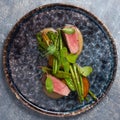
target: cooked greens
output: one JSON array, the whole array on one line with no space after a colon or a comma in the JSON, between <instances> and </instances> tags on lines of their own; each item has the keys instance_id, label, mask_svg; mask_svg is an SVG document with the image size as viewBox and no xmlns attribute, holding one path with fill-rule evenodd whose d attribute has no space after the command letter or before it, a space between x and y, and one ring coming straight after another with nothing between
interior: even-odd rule
<instances>
[{"instance_id":1,"label":"cooked greens","mask_svg":"<svg viewBox=\"0 0 120 120\"><path fill-rule=\"evenodd\" d=\"M75 54L69 53L69 51L64 41L64 39L62 35L62 33L69 34L73 34L75 33L75 29L71 28L65 28L61 29L59 28L58 30L45 32L43 31L36 34L37 41L38 43L38 49L39 47L40 51L44 51L44 55L48 57L49 59L49 56L53 56L51 57L50 58L51 64L49 64L48 68L47 66L43 66L41 67L43 72L47 74L50 74L56 77L61 80L64 80L65 84L68 86L71 91L75 91L77 92L79 101L82 102L85 100L88 100L88 98L89 97L85 96L85 93L89 87L89 82L84 83L83 80L84 77L88 77L92 72L93 70L91 66L84 66L82 67L77 64L76 61L78 57L78 54ZM47 77L46 79L45 86L47 91L49 92L53 92L53 84L51 78ZM94 99L96 100L97 98L92 91L88 90L89 95ZM89 80L87 79L86 79L87 81Z\"/></svg>"}]
</instances>

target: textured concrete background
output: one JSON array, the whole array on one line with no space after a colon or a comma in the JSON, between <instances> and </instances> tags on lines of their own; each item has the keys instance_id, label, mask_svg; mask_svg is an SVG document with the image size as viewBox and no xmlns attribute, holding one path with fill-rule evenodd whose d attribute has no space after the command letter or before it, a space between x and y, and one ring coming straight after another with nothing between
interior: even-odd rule
<instances>
[{"instance_id":1,"label":"textured concrete background","mask_svg":"<svg viewBox=\"0 0 120 120\"><path fill-rule=\"evenodd\" d=\"M100 104L99 104L93 109L81 115L78 115L74 117L60 118L55 118L42 115L32 111L19 102L11 92L11 90L9 89L7 84L3 75L2 69L1 69L0 76L0 120L54 120L105 120L120 120L120 46L119 48L120 42L120 0L0 0L0 69L2 65L2 49L4 41L9 32L15 23L24 15L31 10L41 5L49 3L55 3L55 2L71 4L76 5L80 7L82 7L90 11L106 24L110 31L111 32L116 44L118 55L118 68L116 78L113 85L111 89L107 95L102 101Z\"/></svg>"}]
</instances>

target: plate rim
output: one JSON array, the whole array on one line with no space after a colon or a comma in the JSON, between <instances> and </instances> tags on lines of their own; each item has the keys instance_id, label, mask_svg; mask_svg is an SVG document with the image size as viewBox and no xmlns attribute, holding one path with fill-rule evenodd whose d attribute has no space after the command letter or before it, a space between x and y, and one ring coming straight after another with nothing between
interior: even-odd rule
<instances>
[{"instance_id":1,"label":"plate rim","mask_svg":"<svg viewBox=\"0 0 120 120\"><path fill-rule=\"evenodd\" d=\"M8 85L12 92L16 97L18 100L29 108L39 113L41 113L45 115L59 117L74 116L85 112L91 109L99 103L100 103L101 100L106 96L112 85L115 79L117 68L117 64L118 60L117 51L116 47L115 42L110 32L104 23L96 16L92 13L89 11L85 9L84 8L69 4L57 3L50 3L52 4L48 4L42 5L28 12L20 18L12 28L8 34L8 35L5 40L4 43L3 47L2 60L3 69L4 75L8 84ZM86 107L82 108L84 109L80 109L70 112L65 112L65 113L49 111L42 109L36 106L24 98L16 88L12 81L10 79L9 72L8 74L6 59L7 59L6 55L7 57L7 48L9 44L12 33L16 32L15 31L15 30L21 22L22 21L27 17L40 10L48 7L53 7L51 6L56 6L69 7L80 10L85 12L89 15L93 17L102 27L106 32L106 33L109 37L110 41L111 39L114 54L113 55L115 62L113 73L112 79L111 80L106 90L99 99L95 102Z\"/></svg>"}]
</instances>

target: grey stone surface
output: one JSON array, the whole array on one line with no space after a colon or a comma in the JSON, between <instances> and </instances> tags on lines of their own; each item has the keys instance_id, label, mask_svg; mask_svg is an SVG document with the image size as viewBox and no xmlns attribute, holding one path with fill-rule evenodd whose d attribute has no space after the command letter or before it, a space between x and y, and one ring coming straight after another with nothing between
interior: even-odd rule
<instances>
[{"instance_id":1,"label":"grey stone surface","mask_svg":"<svg viewBox=\"0 0 120 120\"><path fill-rule=\"evenodd\" d=\"M52 119L60 120L58 119L65 120L116 120L120 120L120 46L119 48L120 42L120 1L118 0L108 0L110 1L104 0L65 0L14 0L0 0L0 69L1 67L0 76L0 120L54 120ZM18 101L12 93L7 84L4 77L2 70L2 54L3 44L6 37L13 26L21 17L31 10L41 5L43 5L49 3L56 3L54 2L65 3L75 5L86 9L96 15L102 22L106 24L106 25L110 31L111 32L116 44L118 56L118 68L115 81L114 82L108 94L107 95L96 107L89 111L81 115L73 116L75 117L60 118L50 117L39 114L29 109Z\"/></svg>"}]
</instances>

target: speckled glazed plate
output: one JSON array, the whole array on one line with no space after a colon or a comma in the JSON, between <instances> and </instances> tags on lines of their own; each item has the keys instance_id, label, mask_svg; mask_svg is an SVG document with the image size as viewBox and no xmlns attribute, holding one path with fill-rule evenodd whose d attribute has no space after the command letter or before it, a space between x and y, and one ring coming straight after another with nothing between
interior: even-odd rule
<instances>
[{"instance_id":1,"label":"speckled glazed plate","mask_svg":"<svg viewBox=\"0 0 120 120\"><path fill-rule=\"evenodd\" d=\"M57 4L52 4L48 5L45 5L35 9L30 12L20 19L13 28L9 34L6 40L4 45L3 56L3 66L5 75L9 86L18 99L24 103L28 107L36 111L47 115L56 116L70 116L82 113L90 109L96 105L106 94L114 80L115 75L116 71L117 61L117 55L115 46L114 41L110 34L106 28L100 20L92 14L84 9L69 5ZM42 76L42 72L38 66L44 65L48 64L46 58L41 57L40 53L37 47L36 36L35 38L36 33L43 29L43 28L50 27L56 28L64 26L66 24L72 24L78 27L81 31L83 35L84 41L84 47L82 53L78 58L77 63L82 66L87 65L92 66L94 71L89 77L90 85L90 89L95 93L98 98L98 101L95 101L91 98L89 102L84 101L81 105L77 100L76 94L72 93L67 97L64 97L60 99L55 100L51 99L45 95L42 89L41 81L40 80Z\"/></svg>"}]
</instances>

